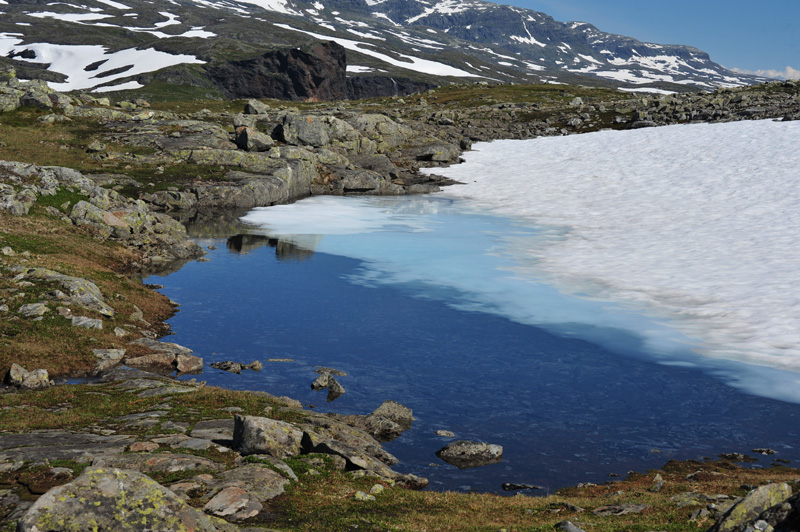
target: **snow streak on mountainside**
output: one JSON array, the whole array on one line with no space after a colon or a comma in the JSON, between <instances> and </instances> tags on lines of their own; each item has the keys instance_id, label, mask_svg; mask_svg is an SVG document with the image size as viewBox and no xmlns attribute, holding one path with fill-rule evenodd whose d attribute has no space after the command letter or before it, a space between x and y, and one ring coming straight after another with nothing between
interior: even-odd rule
<instances>
[{"instance_id":1,"label":"snow streak on mountainside","mask_svg":"<svg viewBox=\"0 0 800 532\"><path fill-rule=\"evenodd\" d=\"M675 91L689 87L705 89L754 83L761 79L734 73L712 62L706 53L688 46L650 44L600 31L590 24L581 22L561 23L542 13L478 0L334 0L329 2L288 0L170 0L156 4L142 0L87 0L81 3L53 2L45 5L34 0L0 0L0 55L21 62L44 65L50 72L61 73L57 89L113 88L116 83L131 86L136 75L182 64L199 64L253 57L268 50L293 47L313 39L347 42L349 71L353 75L422 76L431 83L442 77L524 82L574 82L589 76L604 84Z\"/></svg>"}]
</instances>

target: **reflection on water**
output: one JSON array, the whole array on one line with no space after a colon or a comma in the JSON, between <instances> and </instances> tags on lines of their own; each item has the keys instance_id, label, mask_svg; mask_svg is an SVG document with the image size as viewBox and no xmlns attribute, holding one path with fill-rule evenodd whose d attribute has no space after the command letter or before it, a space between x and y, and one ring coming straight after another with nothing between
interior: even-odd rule
<instances>
[{"instance_id":1,"label":"reflection on water","mask_svg":"<svg viewBox=\"0 0 800 532\"><path fill-rule=\"evenodd\" d=\"M314 248L307 245L299 246L294 242L269 237L261 235L247 234L239 234L228 238L226 245L227 249L235 253L246 254L263 247L267 246L275 249L276 258L280 260L305 260L314 255ZM322 239L322 235L314 235L318 241Z\"/></svg>"}]
</instances>

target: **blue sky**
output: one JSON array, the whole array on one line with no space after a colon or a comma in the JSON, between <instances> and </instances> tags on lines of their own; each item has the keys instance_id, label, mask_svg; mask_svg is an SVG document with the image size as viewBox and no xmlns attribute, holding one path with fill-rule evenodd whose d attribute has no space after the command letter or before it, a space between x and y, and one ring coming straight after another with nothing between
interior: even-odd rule
<instances>
[{"instance_id":1,"label":"blue sky","mask_svg":"<svg viewBox=\"0 0 800 532\"><path fill-rule=\"evenodd\" d=\"M800 0L669 0L665 1L643 0L493 0L498 3L513 5L543 12L561 21L582 21L591 23L604 31L626 35L640 40L665 44L684 44L694 46L708 52L714 61L732 69L736 68L749 71L768 70L785 72L788 66L800 71ZM800 72L793 72L795 78Z\"/></svg>"}]
</instances>

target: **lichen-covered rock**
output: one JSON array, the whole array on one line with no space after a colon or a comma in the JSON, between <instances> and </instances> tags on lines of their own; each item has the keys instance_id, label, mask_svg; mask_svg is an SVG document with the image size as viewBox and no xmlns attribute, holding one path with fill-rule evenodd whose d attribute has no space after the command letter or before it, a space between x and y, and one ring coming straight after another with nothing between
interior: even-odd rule
<instances>
[{"instance_id":1,"label":"lichen-covered rock","mask_svg":"<svg viewBox=\"0 0 800 532\"><path fill-rule=\"evenodd\" d=\"M233 419L235 420L233 439L233 445L242 455L259 454L267 454L282 459L300 454L302 450L301 444L303 437L303 432L299 430L293 425L280 421L267 418L251 416L237 416Z\"/></svg>"},{"instance_id":2,"label":"lichen-covered rock","mask_svg":"<svg viewBox=\"0 0 800 532\"><path fill-rule=\"evenodd\" d=\"M753 490L739 502L735 504L707 532L738 532L744 529L749 521L753 520L766 510L788 499L792 494L792 488L787 483L778 483L761 486Z\"/></svg>"},{"instance_id":3,"label":"lichen-covered rock","mask_svg":"<svg viewBox=\"0 0 800 532\"><path fill-rule=\"evenodd\" d=\"M233 531L238 529L222 521L210 518L199 511L189 506L174 493L141 473L111 468L94 467L86 469L75 481L52 489L36 501L19 522L17 530L23 532L94 530L173 532L179 530L203 532Z\"/></svg>"},{"instance_id":4,"label":"lichen-covered rock","mask_svg":"<svg viewBox=\"0 0 800 532\"><path fill-rule=\"evenodd\" d=\"M784 501L775 505L759 515L758 520L772 527L775 532L792 532L800 530L800 493L795 495ZM752 528L759 530L770 530L765 527L758 528L754 526L757 522L752 524ZM749 522L742 530L747 530L747 526L751 526Z\"/></svg>"},{"instance_id":5,"label":"lichen-covered rock","mask_svg":"<svg viewBox=\"0 0 800 532\"><path fill-rule=\"evenodd\" d=\"M98 360L96 368L96 372L104 372L116 366L120 363L126 352L124 349L93 349L92 351L94 355Z\"/></svg>"},{"instance_id":6,"label":"lichen-covered rock","mask_svg":"<svg viewBox=\"0 0 800 532\"><path fill-rule=\"evenodd\" d=\"M459 147L449 144L439 142L430 144L419 149L416 154L417 159L423 161L428 161L444 163L457 161L461 153Z\"/></svg>"},{"instance_id":7,"label":"lichen-covered rock","mask_svg":"<svg viewBox=\"0 0 800 532\"><path fill-rule=\"evenodd\" d=\"M327 145L330 141L330 137L325 124L320 117L290 114L284 116L280 130L281 140L288 144L302 146L312 146L319 147Z\"/></svg>"},{"instance_id":8,"label":"lichen-covered rock","mask_svg":"<svg viewBox=\"0 0 800 532\"><path fill-rule=\"evenodd\" d=\"M204 512L235 522L242 521L256 516L263 509L263 505L254 497L245 490L239 487L234 486L230 486L223 489L219 492L206 503L204 507Z\"/></svg>"},{"instance_id":9,"label":"lichen-covered rock","mask_svg":"<svg viewBox=\"0 0 800 532\"><path fill-rule=\"evenodd\" d=\"M289 480L271 468L256 464L249 464L223 472L219 476L222 482L226 484L236 484L246 489L249 494L255 497L262 502L268 501L284 493L285 487L289 484ZM273 458L277 464L278 460Z\"/></svg>"},{"instance_id":10,"label":"lichen-covered rock","mask_svg":"<svg viewBox=\"0 0 800 532\"><path fill-rule=\"evenodd\" d=\"M259 132L252 128L245 126L236 129L236 136L235 141L238 148L250 152L264 152L269 150L274 144L272 137L263 133Z\"/></svg>"},{"instance_id":11,"label":"lichen-covered rock","mask_svg":"<svg viewBox=\"0 0 800 532\"><path fill-rule=\"evenodd\" d=\"M359 114L358 116L347 121L350 125L364 137L374 142L378 152L383 153L398 147L404 144L415 135L414 130L407 126L396 122L387 116L378 114Z\"/></svg>"},{"instance_id":12,"label":"lichen-covered rock","mask_svg":"<svg viewBox=\"0 0 800 532\"><path fill-rule=\"evenodd\" d=\"M373 412L363 418L363 421L359 425L370 434L380 441L390 441L398 437L405 431L411 428L413 420L412 410L392 400L387 400Z\"/></svg>"},{"instance_id":13,"label":"lichen-covered rock","mask_svg":"<svg viewBox=\"0 0 800 532\"><path fill-rule=\"evenodd\" d=\"M446 462L459 468L466 468L477 467L501 462L503 450L501 446L479 442L460 440L449 444L436 452L437 456Z\"/></svg>"},{"instance_id":14,"label":"lichen-covered rock","mask_svg":"<svg viewBox=\"0 0 800 532\"><path fill-rule=\"evenodd\" d=\"M252 115L265 114L269 112L270 108L268 105L258 100L252 99L246 103L244 111L245 114Z\"/></svg>"}]
</instances>

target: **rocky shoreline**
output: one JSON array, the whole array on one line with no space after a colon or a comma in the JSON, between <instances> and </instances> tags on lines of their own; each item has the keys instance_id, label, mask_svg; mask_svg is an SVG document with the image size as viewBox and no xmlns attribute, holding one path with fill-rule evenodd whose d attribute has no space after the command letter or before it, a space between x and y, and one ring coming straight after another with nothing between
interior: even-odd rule
<instances>
[{"instance_id":1,"label":"rocky shoreline","mask_svg":"<svg viewBox=\"0 0 800 532\"><path fill-rule=\"evenodd\" d=\"M304 110L249 101L241 113L198 111L186 115L153 109L145 100L112 103L105 99L57 94L38 82L21 83L11 74L0 82L0 112L36 107L40 126L85 120L98 126L82 148L93 161L114 171L87 174L67 167L0 161L0 209L10 221L36 213L99 241L122 246L132 253L128 271L165 268L201 257L205 252L190 240L180 220L214 217L217 213L290 202L311 195L395 195L433 192L450 181L418 174L419 168L455 163L473 141L582 133L607 127L634 128L669 124L769 118L788 120L800 118L800 83L780 82L754 89L720 90L713 93L652 98L623 95L609 101L609 91L580 96L566 90L536 103L491 103L465 108L454 99L431 105L439 90L405 100L393 98L378 112L367 104L344 102ZM0 490L2 524L24 530L116 529L123 520L131 529L174 530L241 530L270 523L270 506L297 477L298 459L306 475L315 476L324 466L373 483L353 497L368 503L390 486L417 489L427 486L427 480L390 469L398 461L379 445L405 431L413 421L411 410L389 401L367 416L320 415L306 410L294 400L256 393L257 407L223 406L212 414L186 415L182 399L209 393L202 383L177 381L158 374L200 372L204 362L184 347L158 340L159 330L135 304L122 316L94 280L46 268L36 256L4 245L0 270L13 286L3 291L0 311L15 320L43 320L57 315L67 328L112 330L120 342L91 349L93 363L74 374L94 374L102 379L81 389L100 398L121 397L142 407L128 415L98 419L88 428L0 434L0 475L11 488ZM721 522L713 530L743 530L760 519L776 530L789 530L798 519L800 503L782 486L713 508ZM8 373L6 395L24 395L23 389L52 390L47 368L15 366ZM41 298L18 306L22 291L42 294ZM137 180L137 170L148 170L156 183ZM66 190L69 198L55 206L46 203ZM724 519L733 514L747 517L729 526ZM492 453L489 461L498 459L497 449L481 449ZM464 459L463 450L455 449L456 461ZM34 472L38 483L24 483ZM741 512L745 500L754 507Z\"/></svg>"}]
</instances>

